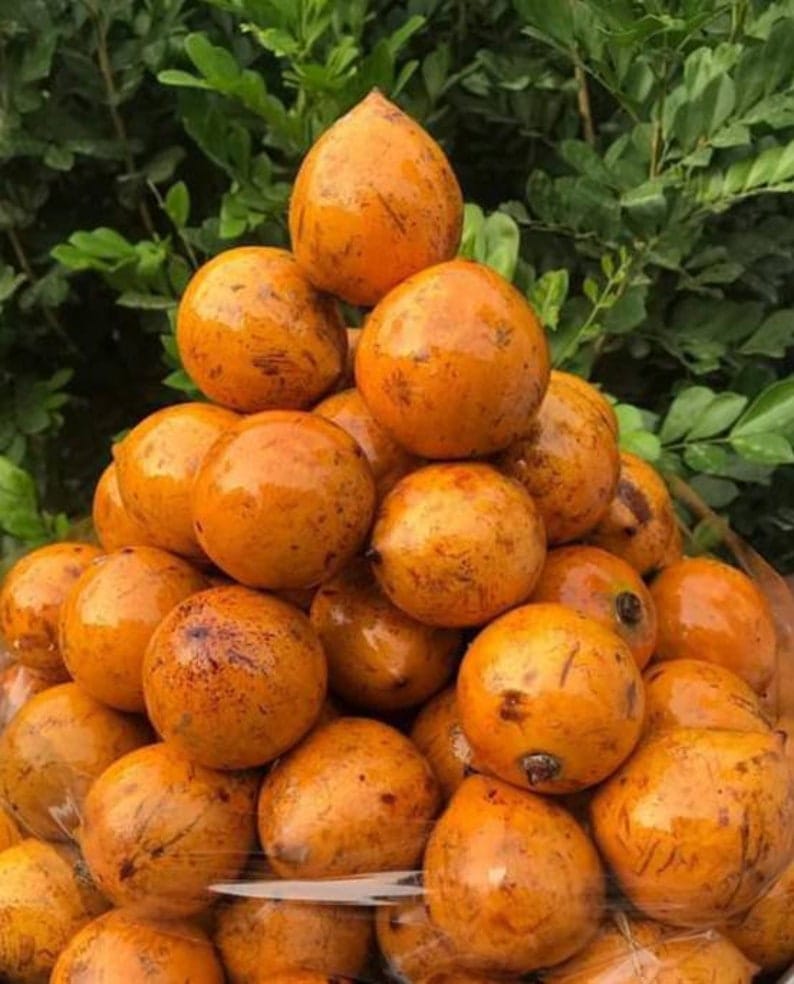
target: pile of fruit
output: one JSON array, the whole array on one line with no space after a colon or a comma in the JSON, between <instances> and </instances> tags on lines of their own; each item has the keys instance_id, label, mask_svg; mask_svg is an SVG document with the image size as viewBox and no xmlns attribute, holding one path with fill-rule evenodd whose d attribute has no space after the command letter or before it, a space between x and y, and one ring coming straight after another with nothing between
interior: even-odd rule
<instances>
[{"instance_id":1,"label":"pile of fruit","mask_svg":"<svg viewBox=\"0 0 794 984\"><path fill-rule=\"evenodd\" d=\"M684 558L673 506L663 479L644 461L619 451L612 405L590 383L551 369L543 329L524 297L490 268L457 258L463 208L458 183L439 146L396 107L375 92L317 141L300 170L290 208L292 251L250 246L225 252L197 271L181 300L176 334L183 363L209 402L182 403L151 414L120 441L94 495L95 544L70 542L39 548L11 569L0 592L0 628L11 659L0 681L0 978L31 984L305 984L356 979L452 984L538 979L556 984L740 984L794 960L794 799L786 749L764 697L776 675L776 634L768 603L744 573L714 558ZM315 881L382 874L382 903L346 905ZM345 329L338 301L367 310L363 330ZM250 898L212 887L248 884Z\"/></svg>"}]
</instances>

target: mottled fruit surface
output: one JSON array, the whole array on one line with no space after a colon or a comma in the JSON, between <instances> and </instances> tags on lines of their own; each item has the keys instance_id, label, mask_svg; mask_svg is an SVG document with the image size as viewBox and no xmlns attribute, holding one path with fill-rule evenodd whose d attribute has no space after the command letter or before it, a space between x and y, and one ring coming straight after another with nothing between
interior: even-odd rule
<instances>
[{"instance_id":1,"label":"mottled fruit surface","mask_svg":"<svg viewBox=\"0 0 794 984\"><path fill-rule=\"evenodd\" d=\"M22 840L22 835L15 821L6 810L0 807L0 852Z\"/></svg>"},{"instance_id":2,"label":"mottled fruit surface","mask_svg":"<svg viewBox=\"0 0 794 984\"><path fill-rule=\"evenodd\" d=\"M790 861L780 876L747 912L721 929L750 960L766 970L782 970L794 962L794 861Z\"/></svg>"},{"instance_id":3,"label":"mottled fruit surface","mask_svg":"<svg viewBox=\"0 0 794 984\"><path fill-rule=\"evenodd\" d=\"M18 663L13 663L0 672L0 734L23 705L35 695L63 680L68 679L65 669L54 680L49 676Z\"/></svg>"},{"instance_id":4,"label":"mottled fruit surface","mask_svg":"<svg viewBox=\"0 0 794 984\"><path fill-rule=\"evenodd\" d=\"M93 499L92 514L93 526L99 541L105 551L110 552L129 546L151 545L152 541L145 527L132 516L123 503L118 484L116 465L112 462L105 469L96 486Z\"/></svg>"},{"instance_id":5,"label":"mottled fruit surface","mask_svg":"<svg viewBox=\"0 0 794 984\"><path fill-rule=\"evenodd\" d=\"M455 686L451 686L427 702L417 716L409 736L429 762L441 786L444 797L448 800L470 772L475 768L474 753L461 725Z\"/></svg>"},{"instance_id":6,"label":"mottled fruit surface","mask_svg":"<svg viewBox=\"0 0 794 984\"><path fill-rule=\"evenodd\" d=\"M596 386L579 376L558 370L551 370L551 378L556 385L574 390L586 399L598 412L614 435L618 438L619 432L619 426L617 416L613 407L609 400Z\"/></svg>"},{"instance_id":7,"label":"mottled fruit surface","mask_svg":"<svg viewBox=\"0 0 794 984\"><path fill-rule=\"evenodd\" d=\"M457 972L458 954L450 939L430 921L427 906L423 901L409 901L401 904L380 907L376 914L376 931L379 948L392 975L398 980L411 982L423 979L432 973L450 970Z\"/></svg>"}]
</instances>

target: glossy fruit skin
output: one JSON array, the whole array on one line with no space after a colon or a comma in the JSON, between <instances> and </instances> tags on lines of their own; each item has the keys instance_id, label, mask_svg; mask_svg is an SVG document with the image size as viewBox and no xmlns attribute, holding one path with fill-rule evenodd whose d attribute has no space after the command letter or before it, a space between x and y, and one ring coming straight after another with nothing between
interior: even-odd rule
<instances>
[{"instance_id":1,"label":"glossy fruit skin","mask_svg":"<svg viewBox=\"0 0 794 984\"><path fill-rule=\"evenodd\" d=\"M531 498L520 485L484 463L465 462L429 465L403 478L385 498L378 511L372 535L372 566L384 592L396 606L423 623L448 627L479 626L527 598L535 586L545 558L545 539L542 521Z\"/></svg>"},{"instance_id":2,"label":"glossy fruit skin","mask_svg":"<svg viewBox=\"0 0 794 984\"><path fill-rule=\"evenodd\" d=\"M83 802L93 781L113 762L152 739L151 731L144 719L121 714L97 702L73 682L49 688L31 699L21 708L0 738L0 798L23 829L33 836L52 841L69 840L74 834L81 820Z\"/></svg>"},{"instance_id":3,"label":"glossy fruit skin","mask_svg":"<svg viewBox=\"0 0 794 984\"><path fill-rule=\"evenodd\" d=\"M771 724L759 697L746 682L723 667L703 660L687 659L676 659L652 664L644 673L646 700L645 731L649 733L681 727L696 728L712 728L754 732L770 732Z\"/></svg>"},{"instance_id":4,"label":"glossy fruit skin","mask_svg":"<svg viewBox=\"0 0 794 984\"><path fill-rule=\"evenodd\" d=\"M150 536L142 524L135 520L124 505L119 488L115 463L111 462L104 470L96 486L93 499L92 512L93 526L100 544L106 552L112 552L127 546L141 546L152 545Z\"/></svg>"},{"instance_id":5,"label":"glossy fruit skin","mask_svg":"<svg viewBox=\"0 0 794 984\"><path fill-rule=\"evenodd\" d=\"M576 822L565 810L550 801L481 775L465 779L436 825L428 843L424 863L424 883L432 922L447 935L461 956L461 964L480 971L521 974L565 960L586 945L596 932L604 905L604 878L595 848Z\"/></svg>"},{"instance_id":6,"label":"glossy fruit skin","mask_svg":"<svg viewBox=\"0 0 794 984\"><path fill-rule=\"evenodd\" d=\"M124 910L115 910L101 916L84 927L70 942L57 961L49 984L78 984L89 981L93 984L208 984L226 984L223 969L209 939L199 928L185 921L167 921L145 920Z\"/></svg>"},{"instance_id":7,"label":"glossy fruit skin","mask_svg":"<svg viewBox=\"0 0 794 984\"><path fill-rule=\"evenodd\" d=\"M523 296L494 270L468 260L458 259L429 268L410 278L386 296L367 319L357 348L355 371L357 386L374 419L411 453L431 459L457 459L491 454L505 449L522 434L544 398L549 378L549 350L540 322Z\"/></svg>"},{"instance_id":8,"label":"glossy fruit skin","mask_svg":"<svg viewBox=\"0 0 794 984\"><path fill-rule=\"evenodd\" d=\"M169 613L152 636L144 659L143 680L148 715L160 735L194 762L215 769L243 769L264 764L291 748L310 730L321 711L326 692L327 670L322 644L305 615L296 608L275 598L237 586L213 588L187 599Z\"/></svg>"},{"instance_id":9,"label":"glossy fruit skin","mask_svg":"<svg viewBox=\"0 0 794 984\"><path fill-rule=\"evenodd\" d=\"M599 405L554 374L539 409L522 434L497 460L500 468L520 482L533 497L543 518L549 544L558 544L581 538L597 524L607 511L617 488L620 466L617 439Z\"/></svg>"},{"instance_id":10,"label":"glossy fruit skin","mask_svg":"<svg viewBox=\"0 0 794 984\"><path fill-rule=\"evenodd\" d=\"M757 692L763 693L776 671L777 637L771 611L762 593L744 573L722 562L705 557L685 559L667 568L654 580L651 589L659 620L657 658L662 660L688 658L706 660L722 666L741 677Z\"/></svg>"},{"instance_id":11,"label":"glossy fruit skin","mask_svg":"<svg viewBox=\"0 0 794 984\"><path fill-rule=\"evenodd\" d=\"M222 956L230 984L256 984L265 968L271 973L286 972L298 968L318 974L358 975L365 965L372 937L372 919L367 909L322 903L301 903L255 899L238 899L227 901L218 909L215 942Z\"/></svg>"},{"instance_id":12,"label":"glossy fruit skin","mask_svg":"<svg viewBox=\"0 0 794 984\"><path fill-rule=\"evenodd\" d=\"M362 718L340 718L311 733L304 742L277 763L264 780L259 797L259 836L268 861L278 876L288 878L321 878L413 868L418 862L440 803L439 788L427 762L405 736L381 722Z\"/></svg>"},{"instance_id":13,"label":"glossy fruit skin","mask_svg":"<svg viewBox=\"0 0 794 984\"><path fill-rule=\"evenodd\" d=\"M132 517L146 529L150 539L150 544L191 559L203 559L204 555L194 534L191 517L191 497L196 475L203 460L215 441L239 420L237 415L226 409L202 403L182 403L157 411L146 418L130 431L113 449L120 493L125 507Z\"/></svg>"},{"instance_id":14,"label":"glossy fruit skin","mask_svg":"<svg viewBox=\"0 0 794 984\"><path fill-rule=\"evenodd\" d=\"M85 801L80 842L87 865L101 890L115 905L128 907L143 916L158 918L181 918L198 914L214 900L206 890L210 884L235 879L244 868L255 839L254 810L257 777L246 773L221 773L193 764L168 745L156 744L141 748L114 763L94 782Z\"/></svg>"},{"instance_id":15,"label":"glossy fruit skin","mask_svg":"<svg viewBox=\"0 0 794 984\"><path fill-rule=\"evenodd\" d=\"M316 290L305 277L296 260L287 250L258 246L246 246L224 251L203 265L193 276L181 299L177 315L176 340L184 368L204 394L214 402L234 410L249 413L271 409L306 409L329 390L340 376L345 366L347 337L334 300Z\"/></svg>"},{"instance_id":16,"label":"glossy fruit skin","mask_svg":"<svg viewBox=\"0 0 794 984\"><path fill-rule=\"evenodd\" d=\"M422 461L404 450L373 418L357 389L351 388L331 395L316 406L314 412L336 424L348 433L361 447L371 468L376 483L377 497L379 502L402 477L419 466Z\"/></svg>"},{"instance_id":17,"label":"glossy fruit skin","mask_svg":"<svg viewBox=\"0 0 794 984\"><path fill-rule=\"evenodd\" d=\"M416 718L410 733L411 739L428 761L440 784L445 800L449 800L463 781L475 768L474 753L461 725L456 688L454 684L435 696L424 705Z\"/></svg>"},{"instance_id":18,"label":"glossy fruit skin","mask_svg":"<svg viewBox=\"0 0 794 984\"><path fill-rule=\"evenodd\" d=\"M48 674L63 672L64 668L58 644L58 624L61 606L72 587L87 566L103 552L89 543L60 542L36 549L19 560L7 574L0 589L0 634L5 640L14 658L23 665Z\"/></svg>"},{"instance_id":19,"label":"glossy fruit skin","mask_svg":"<svg viewBox=\"0 0 794 984\"><path fill-rule=\"evenodd\" d=\"M615 437L619 437L619 423L613 406L604 394L596 386L579 376L574 374L552 369L550 382L554 381L556 385L574 390L588 401L597 411Z\"/></svg>"},{"instance_id":20,"label":"glossy fruit skin","mask_svg":"<svg viewBox=\"0 0 794 984\"><path fill-rule=\"evenodd\" d=\"M450 971L466 974L456 966L458 955L450 940L431 922L424 902L411 900L398 905L381 906L376 911L376 933L380 950L392 976L397 980L417 981L423 979L432 973Z\"/></svg>"},{"instance_id":21,"label":"glossy fruit skin","mask_svg":"<svg viewBox=\"0 0 794 984\"><path fill-rule=\"evenodd\" d=\"M355 984L355 979L337 974L328 974L307 970L287 970L272 974L268 971L256 978L254 984Z\"/></svg>"},{"instance_id":22,"label":"glossy fruit skin","mask_svg":"<svg viewBox=\"0 0 794 984\"><path fill-rule=\"evenodd\" d=\"M780 735L699 729L680 729L649 736L625 765L599 788L591 803L592 830L598 846L630 901L647 916L677 926L706 927L719 925L749 907L780 873L790 858L794 816L791 780Z\"/></svg>"},{"instance_id":23,"label":"glossy fruit skin","mask_svg":"<svg viewBox=\"0 0 794 984\"><path fill-rule=\"evenodd\" d=\"M563 604L611 629L628 644L639 668L644 668L654 651L657 637L657 618L650 592L636 571L624 561L598 548L585 545L571 545L550 551L532 596L532 601Z\"/></svg>"},{"instance_id":24,"label":"glossy fruit skin","mask_svg":"<svg viewBox=\"0 0 794 984\"><path fill-rule=\"evenodd\" d=\"M311 607L311 621L321 640L327 656L331 690L351 705L375 711L387 712L421 704L448 681L456 665L456 658L463 639L459 631L428 626L418 622L394 606L382 592L367 561L357 559L318 590Z\"/></svg>"},{"instance_id":25,"label":"glossy fruit skin","mask_svg":"<svg viewBox=\"0 0 794 984\"><path fill-rule=\"evenodd\" d=\"M6 849L18 843L23 839L20 831L16 823L9 813L0 806L0 853Z\"/></svg>"},{"instance_id":26,"label":"glossy fruit skin","mask_svg":"<svg viewBox=\"0 0 794 984\"><path fill-rule=\"evenodd\" d=\"M360 446L340 428L317 415L295 411L265 411L242 420L219 440L206 459L197 480L193 498L194 523L200 543L219 568L244 585L275 590L313 587L337 573L360 548L370 526L375 504L375 482Z\"/></svg>"},{"instance_id":27,"label":"glossy fruit skin","mask_svg":"<svg viewBox=\"0 0 794 984\"><path fill-rule=\"evenodd\" d=\"M721 929L744 954L750 960L765 970L781 970L789 965L794 958L794 860L792 860L773 884L755 903L748 911Z\"/></svg>"},{"instance_id":28,"label":"glossy fruit skin","mask_svg":"<svg viewBox=\"0 0 794 984\"><path fill-rule=\"evenodd\" d=\"M206 579L187 562L156 548L142 546L123 548L100 559L83 573L62 607L60 619L60 646L64 661L71 675L88 694L110 706L123 711L140 712L145 710L141 677L144 652L152 634L165 616L182 600L207 586Z\"/></svg>"},{"instance_id":29,"label":"glossy fruit skin","mask_svg":"<svg viewBox=\"0 0 794 984\"><path fill-rule=\"evenodd\" d=\"M543 793L572 793L602 781L630 755L640 736L644 712L644 695L641 675L627 645L612 631L562 605L536 603L517 608L491 623L474 639L462 661L457 684L457 698L462 727L481 766L508 782Z\"/></svg>"},{"instance_id":30,"label":"glossy fruit skin","mask_svg":"<svg viewBox=\"0 0 794 984\"><path fill-rule=\"evenodd\" d=\"M63 674L58 674L58 679L54 679L20 664L15 662L0 672L0 735L23 705L35 695L63 680L69 680L64 668Z\"/></svg>"},{"instance_id":31,"label":"glossy fruit skin","mask_svg":"<svg viewBox=\"0 0 794 984\"><path fill-rule=\"evenodd\" d=\"M289 210L289 226L293 251L304 272L317 287L356 305L371 306L407 277L435 263L452 258L457 251L462 228L463 205L460 187L442 150L429 134L375 89L366 98L328 129L315 143L304 159L294 183Z\"/></svg>"}]
</instances>

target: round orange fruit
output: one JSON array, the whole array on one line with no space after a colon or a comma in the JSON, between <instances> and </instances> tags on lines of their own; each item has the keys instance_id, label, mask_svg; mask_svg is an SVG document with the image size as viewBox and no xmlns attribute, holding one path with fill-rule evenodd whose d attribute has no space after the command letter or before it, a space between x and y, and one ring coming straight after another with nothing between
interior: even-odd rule
<instances>
[{"instance_id":1,"label":"round orange fruit","mask_svg":"<svg viewBox=\"0 0 794 984\"><path fill-rule=\"evenodd\" d=\"M118 485L117 472L115 463L111 463L105 469L97 484L93 498L92 519L97 538L105 551L110 552L129 546L151 545L151 538L145 527L131 515L124 505Z\"/></svg>"}]
</instances>

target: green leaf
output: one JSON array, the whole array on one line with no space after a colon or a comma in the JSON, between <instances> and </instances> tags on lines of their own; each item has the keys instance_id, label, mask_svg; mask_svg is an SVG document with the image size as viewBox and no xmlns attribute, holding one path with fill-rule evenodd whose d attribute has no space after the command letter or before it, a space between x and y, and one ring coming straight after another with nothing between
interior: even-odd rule
<instances>
[{"instance_id":1,"label":"green leaf","mask_svg":"<svg viewBox=\"0 0 794 984\"><path fill-rule=\"evenodd\" d=\"M778 465L794 463L794 451L790 442L780 434L768 432L769 433L755 433L744 436L731 436L731 444L735 451L748 461L764 465Z\"/></svg>"},{"instance_id":2,"label":"green leaf","mask_svg":"<svg viewBox=\"0 0 794 984\"><path fill-rule=\"evenodd\" d=\"M714 393L711 389L701 386L692 386L680 391L671 405L662 425L659 436L663 444L671 444L683 437L700 417L705 409L714 400Z\"/></svg>"},{"instance_id":3,"label":"green leaf","mask_svg":"<svg viewBox=\"0 0 794 984\"><path fill-rule=\"evenodd\" d=\"M614 408L618 422L620 435L644 429L644 424L642 414L638 407L628 404L617 404Z\"/></svg>"},{"instance_id":4,"label":"green leaf","mask_svg":"<svg viewBox=\"0 0 794 984\"><path fill-rule=\"evenodd\" d=\"M186 373L185 371L180 369L169 374L163 381L166 386L189 395L195 399L202 399L201 394L195 384Z\"/></svg>"},{"instance_id":5,"label":"green leaf","mask_svg":"<svg viewBox=\"0 0 794 984\"><path fill-rule=\"evenodd\" d=\"M739 494L739 488L735 483L729 480L702 474L693 477L690 483L697 493L713 508L717 509L724 508L737 498Z\"/></svg>"},{"instance_id":6,"label":"green leaf","mask_svg":"<svg viewBox=\"0 0 794 984\"><path fill-rule=\"evenodd\" d=\"M176 299L172 297L164 296L137 291L123 291L116 299L116 303L123 307L141 310L169 310L175 307L176 303Z\"/></svg>"},{"instance_id":7,"label":"green leaf","mask_svg":"<svg viewBox=\"0 0 794 984\"><path fill-rule=\"evenodd\" d=\"M516 266L520 241L520 234L517 224L509 215L496 211L485 220L484 227L485 249L484 262L508 280L512 280Z\"/></svg>"},{"instance_id":8,"label":"green leaf","mask_svg":"<svg viewBox=\"0 0 794 984\"><path fill-rule=\"evenodd\" d=\"M162 84L177 87L211 90L213 88L206 80L185 71L172 69L162 71L157 75L158 81Z\"/></svg>"},{"instance_id":9,"label":"green leaf","mask_svg":"<svg viewBox=\"0 0 794 984\"><path fill-rule=\"evenodd\" d=\"M29 474L6 457L0 457L0 527L7 533L29 543L34 543L47 539L47 528L39 511L34 479Z\"/></svg>"},{"instance_id":10,"label":"green leaf","mask_svg":"<svg viewBox=\"0 0 794 984\"><path fill-rule=\"evenodd\" d=\"M745 436L768 433L786 433L794 424L794 375L773 384L762 392L750 405L731 431L731 437Z\"/></svg>"},{"instance_id":11,"label":"green leaf","mask_svg":"<svg viewBox=\"0 0 794 984\"><path fill-rule=\"evenodd\" d=\"M777 358L784 356L788 348L794 345L794 309L787 309L775 312L768 318L762 324L741 347L742 354L757 354Z\"/></svg>"},{"instance_id":12,"label":"green leaf","mask_svg":"<svg viewBox=\"0 0 794 984\"><path fill-rule=\"evenodd\" d=\"M639 430L621 433L620 445L623 450L633 453L646 460L652 462L658 461L661 455L662 449L659 439L656 435L646 431Z\"/></svg>"},{"instance_id":13,"label":"green leaf","mask_svg":"<svg viewBox=\"0 0 794 984\"><path fill-rule=\"evenodd\" d=\"M687 436L688 441L699 440L717 435L728 429L740 415L747 404L748 400L744 395L727 392L718 395L701 411L692 428L688 431Z\"/></svg>"},{"instance_id":14,"label":"green leaf","mask_svg":"<svg viewBox=\"0 0 794 984\"><path fill-rule=\"evenodd\" d=\"M683 456L685 462L689 468L696 472L720 474L728 461L728 453L724 447L705 443L697 443L686 446Z\"/></svg>"},{"instance_id":15,"label":"green leaf","mask_svg":"<svg viewBox=\"0 0 794 984\"><path fill-rule=\"evenodd\" d=\"M190 209L190 199L188 189L184 182L180 181L173 185L169 190L165 198L165 210L172 222L179 228L184 227L188 221Z\"/></svg>"},{"instance_id":16,"label":"green leaf","mask_svg":"<svg viewBox=\"0 0 794 984\"><path fill-rule=\"evenodd\" d=\"M559 324L560 313L568 295L569 285L569 277L567 269L549 270L532 284L527 294L529 300L543 325L553 332Z\"/></svg>"}]
</instances>

